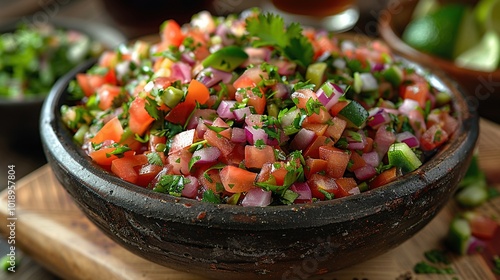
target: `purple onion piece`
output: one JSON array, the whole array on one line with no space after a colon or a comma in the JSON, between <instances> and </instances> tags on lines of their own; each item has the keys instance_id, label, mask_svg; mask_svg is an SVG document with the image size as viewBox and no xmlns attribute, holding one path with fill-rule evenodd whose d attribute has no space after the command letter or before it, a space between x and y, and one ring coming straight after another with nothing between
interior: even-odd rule
<instances>
[{"instance_id":1,"label":"purple onion piece","mask_svg":"<svg viewBox=\"0 0 500 280\"><path fill-rule=\"evenodd\" d=\"M260 188L251 188L247 193L241 203L243 205L241 206L250 207L252 206L257 207L261 207L268 206L271 202L271 193L270 191L266 191Z\"/></svg>"}]
</instances>

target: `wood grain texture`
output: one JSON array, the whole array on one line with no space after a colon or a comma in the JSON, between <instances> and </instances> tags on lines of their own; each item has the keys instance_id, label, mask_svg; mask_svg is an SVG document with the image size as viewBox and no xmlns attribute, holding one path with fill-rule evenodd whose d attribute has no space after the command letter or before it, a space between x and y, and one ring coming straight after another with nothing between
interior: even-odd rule
<instances>
[{"instance_id":1,"label":"wood grain texture","mask_svg":"<svg viewBox=\"0 0 500 280\"><path fill-rule=\"evenodd\" d=\"M54 177L49 166L45 166L19 181L16 190L16 208L17 212L16 243L23 252L29 255L54 273L66 279L143 279L200 280L204 278L160 266L130 253L115 243L106 236L83 215ZM368 279L372 280L383 279L450 279L454 278L478 280L499 279L491 270L491 261L480 254L465 256L452 256L452 265L457 275L416 275L412 271L415 264L424 260L424 252L433 249L442 248L442 240L446 235L450 220L458 210L452 200L434 220L415 236L395 249L379 257L365 261L360 259L358 265L327 275L323 275L314 279ZM481 119L481 133L478 147L480 164L487 174L490 183L500 190L500 126ZM480 211L500 220L500 198L497 198L480 207ZM7 208L2 206L0 210L0 219L5 221L7 217ZM0 205L6 205L6 192L0 196ZM7 234L6 227L0 227L2 234ZM303 267L301 271L306 275L307 267ZM500 248L494 248L499 255Z\"/></svg>"}]
</instances>

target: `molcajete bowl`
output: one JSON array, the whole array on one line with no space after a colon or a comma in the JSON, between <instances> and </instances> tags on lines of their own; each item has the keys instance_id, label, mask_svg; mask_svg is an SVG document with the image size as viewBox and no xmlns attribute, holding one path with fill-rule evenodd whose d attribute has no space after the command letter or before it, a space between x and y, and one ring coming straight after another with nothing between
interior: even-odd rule
<instances>
[{"instance_id":1,"label":"molcajete bowl","mask_svg":"<svg viewBox=\"0 0 500 280\"><path fill-rule=\"evenodd\" d=\"M450 80L440 74L430 74L429 79L434 86L451 93L453 106L459 117L459 128L452 138L428 161L415 171L402 176L395 181L382 187L344 198L314 203L282 206L256 207L246 207L223 204L213 204L159 193L125 182L92 162L84 152L72 140L72 135L61 120L60 105L72 103L67 96L67 86L77 73L87 70L93 63L89 62L70 73L56 84L43 106L41 118L41 135L46 156L57 178L91 221L116 242L132 252L151 261L171 268L218 279L297 279L335 271L377 256L399 245L410 238L427 224L442 208L454 193L467 168L473 153L479 130L477 115L468 109L464 93ZM420 69L416 64L406 62Z\"/></svg>"}]
</instances>

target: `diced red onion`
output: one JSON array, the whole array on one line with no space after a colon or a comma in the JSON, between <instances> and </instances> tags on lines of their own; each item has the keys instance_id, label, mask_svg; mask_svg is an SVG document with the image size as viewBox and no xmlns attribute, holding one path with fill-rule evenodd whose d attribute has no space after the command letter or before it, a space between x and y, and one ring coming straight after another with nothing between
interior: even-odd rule
<instances>
[{"instance_id":1,"label":"diced red onion","mask_svg":"<svg viewBox=\"0 0 500 280\"><path fill-rule=\"evenodd\" d=\"M208 129L209 128L205 125L210 123L202 119L199 119L198 124L196 128L196 134L198 138L202 139L203 137L203 136Z\"/></svg>"},{"instance_id":2,"label":"diced red onion","mask_svg":"<svg viewBox=\"0 0 500 280\"><path fill-rule=\"evenodd\" d=\"M290 190L300 195L295 199L294 203L303 203L310 202L312 199L312 194L311 190L309 186L306 182L295 182L290 186Z\"/></svg>"},{"instance_id":3,"label":"diced red onion","mask_svg":"<svg viewBox=\"0 0 500 280\"><path fill-rule=\"evenodd\" d=\"M197 159L195 163L195 164L199 164L210 163L217 161L221 154L220 150L216 147L210 146L212 147L205 147L194 152L193 153L192 158Z\"/></svg>"},{"instance_id":4,"label":"diced red onion","mask_svg":"<svg viewBox=\"0 0 500 280\"><path fill-rule=\"evenodd\" d=\"M180 80L183 83L188 83L192 78L191 71L192 69L190 65L186 63L182 62L176 62L172 64L171 68L172 74L171 72L171 77L176 80Z\"/></svg>"},{"instance_id":5,"label":"diced red onion","mask_svg":"<svg viewBox=\"0 0 500 280\"><path fill-rule=\"evenodd\" d=\"M372 71L379 72L384 70L385 68L385 64L381 63L374 63L372 66Z\"/></svg>"},{"instance_id":6,"label":"diced red onion","mask_svg":"<svg viewBox=\"0 0 500 280\"><path fill-rule=\"evenodd\" d=\"M348 191L349 194L352 195L360 194L361 192L358 186L355 187Z\"/></svg>"},{"instance_id":7,"label":"diced red onion","mask_svg":"<svg viewBox=\"0 0 500 280\"><path fill-rule=\"evenodd\" d=\"M234 114L231 110L234 106L236 103L236 101L232 100L222 100L217 110L217 115L218 113L219 117L226 119L234 119L236 118Z\"/></svg>"},{"instance_id":8,"label":"diced red onion","mask_svg":"<svg viewBox=\"0 0 500 280\"><path fill-rule=\"evenodd\" d=\"M256 141L261 140L265 143L269 142L268 141L268 136L264 129L259 128L255 128L251 126L245 126L245 133L247 142L251 145L254 145Z\"/></svg>"},{"instance_id":9,"label":"diced red onion","mask_svg":"<svg viewBox=\"0 0 500 280\"><path fill-rule=\"evenodd\" d=\"M188 64L188 65L193 66L196 62L194 56L195 55L191 52L183 52L181 55L181 61Z\"/></svg>"},{"instance_id":10,"label":"diced red onion","mask_svg":"<svg viewBox=\"0 0 500 280\"><path fill-rule=\"evenodd\" d=\"M375 145L374 144L375 149L381 158L383 158L387 152L391 144L392 144L396 141L396 137L392 130L387 127L387 125L383 125L377 130L374 141Z\"/></svg>"},{"instance_id":11,"label":"diced red onion","mask_svg":"<svg viewBox=\"0 0 500 280\"><path fill-rule=\"evenodd\" d=\"M215 119L217 115L216 111L212 109L195 109L195 110L189 121L187 126L185 127L188 129L192 129L197 127L200 119L211 121Z\"/></svg>"},{"instance_id":12,"label":"diced red onion","mask_svg":"<svg viewBox=\"0 0 500 280\"><path fill-rule=\"evenodd\" d=\"M416 148L420 146L420 144L418 138L412 133L408 131L404 131L402 132L397 134L396 137L396 141L405 143L411 148Z\"/></svg>"},{"instance_id":13,"label":"diced red onion","mask_svg":"<svg viewBox=\"0 0 500 280\"><path fill-rule=\"evenodd\" d=\"M256 126L261 127L262 125L262 119L263 115L257 114L249 114L245 119L245 123L249 126Z\"/></svg>"},{"instance_id":14,"label":"diced red onion","mask_svg":"<svg viewBox=\"0 0 500 280\"><path fill-rule=\"evenodd\" d=\"M245 119L246 117L251 115L252 113L252 106L247 106L249 107L245 107L233 110L233 115L234 113L235 118L237 121L241 121Z\"/></svg>"},{"instance_id":15,"label":"diced red onion","mask_svg":"<svg viewBox=\"0 0 500 280\"><path fill-rule=\"evenodd\" d=\"M189 198L194 198L197 196L198 192L199 182L197 178L193 176L189 175L190 176L186 176L186 180L187 178L190 182L189 183L184 185L184 187L182 191L182 196Z\"/></svg>"},{"instance_id":16,"label":"diced red onion","mask_svg":"<svg viewBox=\"0 0 500 280\"><path fill-rule=\"evenodd\" d=\"M268 62L271 55L271 50L267 48L260 48L248 47L244 49L244 50L248 56L248 58L242 65L242 67L247 67L251 65L259 65L263 63L261 62Z\"/></svg>"},{"instance_id":17,"label":"diced red onion","mask_svg":"<svg viewBox=\"0 0 500 280\"><path fill-rule=\"evenodd\" d=\"M237 143L242 143L246 142L246 134L245 129L237 127L233 127L232 129L231 140L232 142Z\"/></svg>"},{"instance_id":18,"label":"diced red onion","mask_svg":"<svg viewBox=\"0 0 500 280\"><path fill-rule=\"evenodd\" d=\"M382 109L379 108L377 112L371 116L370 117L367 123L369 126L375 129L377 129L382 125L383 125L387 124L391 122L391 118L389 114L386 110Z\"/></svg>"},{"instance_id":19,"label":"diced red onion","mask_svg":"<svg viewBox=\"0 0 500 280\"><path fill-rule=\"evenodd\" d=\"M378 88L378 83L374 76L370 73L361 73L360 76L360 78L362 82L362 86L361 91L365 92L377 90Z\"/></svg>"},{"instance_id":20,"label":"diced red onion","mask_svg":"<svg viewBox=\"0 0 500 280\"><path fill-rule=\"evenodd\" d=\"M305 150L312 142L315 138L316 136L315 132L304 128L301 128L294 138L290 143L290 148L293 150Z\"/></svg>"},{"instance_id":21,"label":"diced red onion","mask_svg":"<svg viewBox=\"0 0 500 280\"><path fill-rule=\"evenodd\" d=\"M318 99L325 107L328 110L336 104L341 96L344 94L344 91L337 85L333 83L328 83L319 88L316 93ZM330 96L327 95L323 88L325 86L329 87L329 90L333 90Z\"/></svg>"},{"instance_id":22,"label":"diced red onion","mask_svg":"<svg viewBox=\"0 0 500 280\"><path fill-rule=\"evenodd\" d=\"M380 157L376 151L370 151L372 152L364 153L363 152L362 157L366 164L376 167L380 164Z\"/></svg>"},{"instance_id":23,"label":"diced red onion","mask_svg":"<svg viewBox=\"0 0 500 280\"><path fill-rule=\"evenodd\" d=\"M268 206L271 202L271 193L270 191L266 191L261 188L251 188L247 193L241 203L243 207L247 207L254 206L261 207Z\"/></svg>"},{"instance_id":24,"label":"diced red onion","mask_svg":"<svg viewBox=\"0 0 500 280\"><path fill-rule=\"evenodd\" d=\"M417 101L410 99L404 99L402 104L401 105L398 109L399 112L405 115L409 115L410 112L418 108L419 108L419 104Z\"/></svg>"},{"instance_id":25,"label":"diced red onion","mask_svg":"<svg viewBox=\"0 0 500 280\"><path fill-rule=\"evenodd\" d=\"M361 138L360 141L359 141L348 136L346 138L348 142L348 149L355 150L360 150L364 149L367 143L366 137L365 133L361 130L360 129L357 133L359 134Z\"/></svg>"},{"instance_id":26,"label":"diced red onion","mask_svg":"<svg viewBox=\"0 0 500 280\"><path fill-rule=\"evenodd\" d=\"M279 74L285 76L291 75L295 73L297 66L297 64L295 62L283 60L281 59L272 59L269 63L277 67L278 73Z\"/></svg>"},{"instance_id":27,"label":"diced red onion","mask_svg":"<svg viewBox=\"0 0 500 280\"><path fill-rule=\"evenodd\" d=\"M173 137L171 147L169 154L174 153L177 151L189 146L193 144L194 138L194 137L196 130L194 129L190 129L177 134Z\"/></svg>"},{"instance_id":28,"label":"diced red onion","mask_svg":"<svg viewBox=\"0 0 500 280\"><path fill-rule=\"evenodd\" d=\"M487 247L486 241L485 241L474 236L470 236L467 247L467 254L471 255L481 251L482 250Z\"/></svg>"},{"instance_id":29,"label":"diced red onion","mask_svg":"<svg viewBox=\"0 0 500 280\"><path fill-rule=\"evenodd\" d=\"M288 98L290 95L291 91L289 87L283 83L278 83L272 86L272 90L274 93L274 97L277 98L281 99Z\"/></svg>"},{"instance_id":30,"label":"diced red onion","mask_svg":"<svg viewBox=\"0 0 500 280\"><path fill-rule=\"evenodd\" d=\"M220 24L216 27L215 34L217 35L221 38L222 42L222 44L226 46L234 44L234 39L231 37L230 37L227 35L230 31L228 27L224 24Z\"/></svg>"},{"instance_id":31,"label":"diced red onion","mask_svg":"<svg viewBox=\"0 0 500 280\"><path fill-rule=\"evenodd\" d=\"M370 179L376 175L377 173L375 167L369 164L366 165L355 170L354 171L356 178L362 181L364 181Z\"/></svg>"},{"instance_id":32,"label":"diced red onion","mask_svg":"<svg viewBox=\"0 0 500 280\"><path fill-rule=\"evenodd\" d=\"M202 83L209 88L221 82L225 83L229 83L232 79L233 78L232 73L223 71L209 67L204 69L198 73L196 79Z\"/></svg>"}]
</instances>

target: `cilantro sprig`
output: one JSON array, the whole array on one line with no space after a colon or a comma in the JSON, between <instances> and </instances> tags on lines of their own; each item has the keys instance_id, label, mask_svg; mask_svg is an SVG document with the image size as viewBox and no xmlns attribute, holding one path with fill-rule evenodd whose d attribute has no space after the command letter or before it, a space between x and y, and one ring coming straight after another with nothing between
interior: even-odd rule
<instances>
[{"instance_id":1,"label":"cilantro sprig","mask_svg":"<svg viewBox=\"0 0 500 280\"><path fill-rule=\"evenodd\" d=\"M278 15L277 15L271 13L259 14L258 17L249 17L246 21L246 28L250 36L257 38L252 43L254 47L260 47L269 46L275 48L280 54L301 66L305 67L313 62L314 51L312 45L309 41L308 38L303 35L301 26L297 23L293 23L286 27L283 18Z\"/></svg>"}]
</instances>

